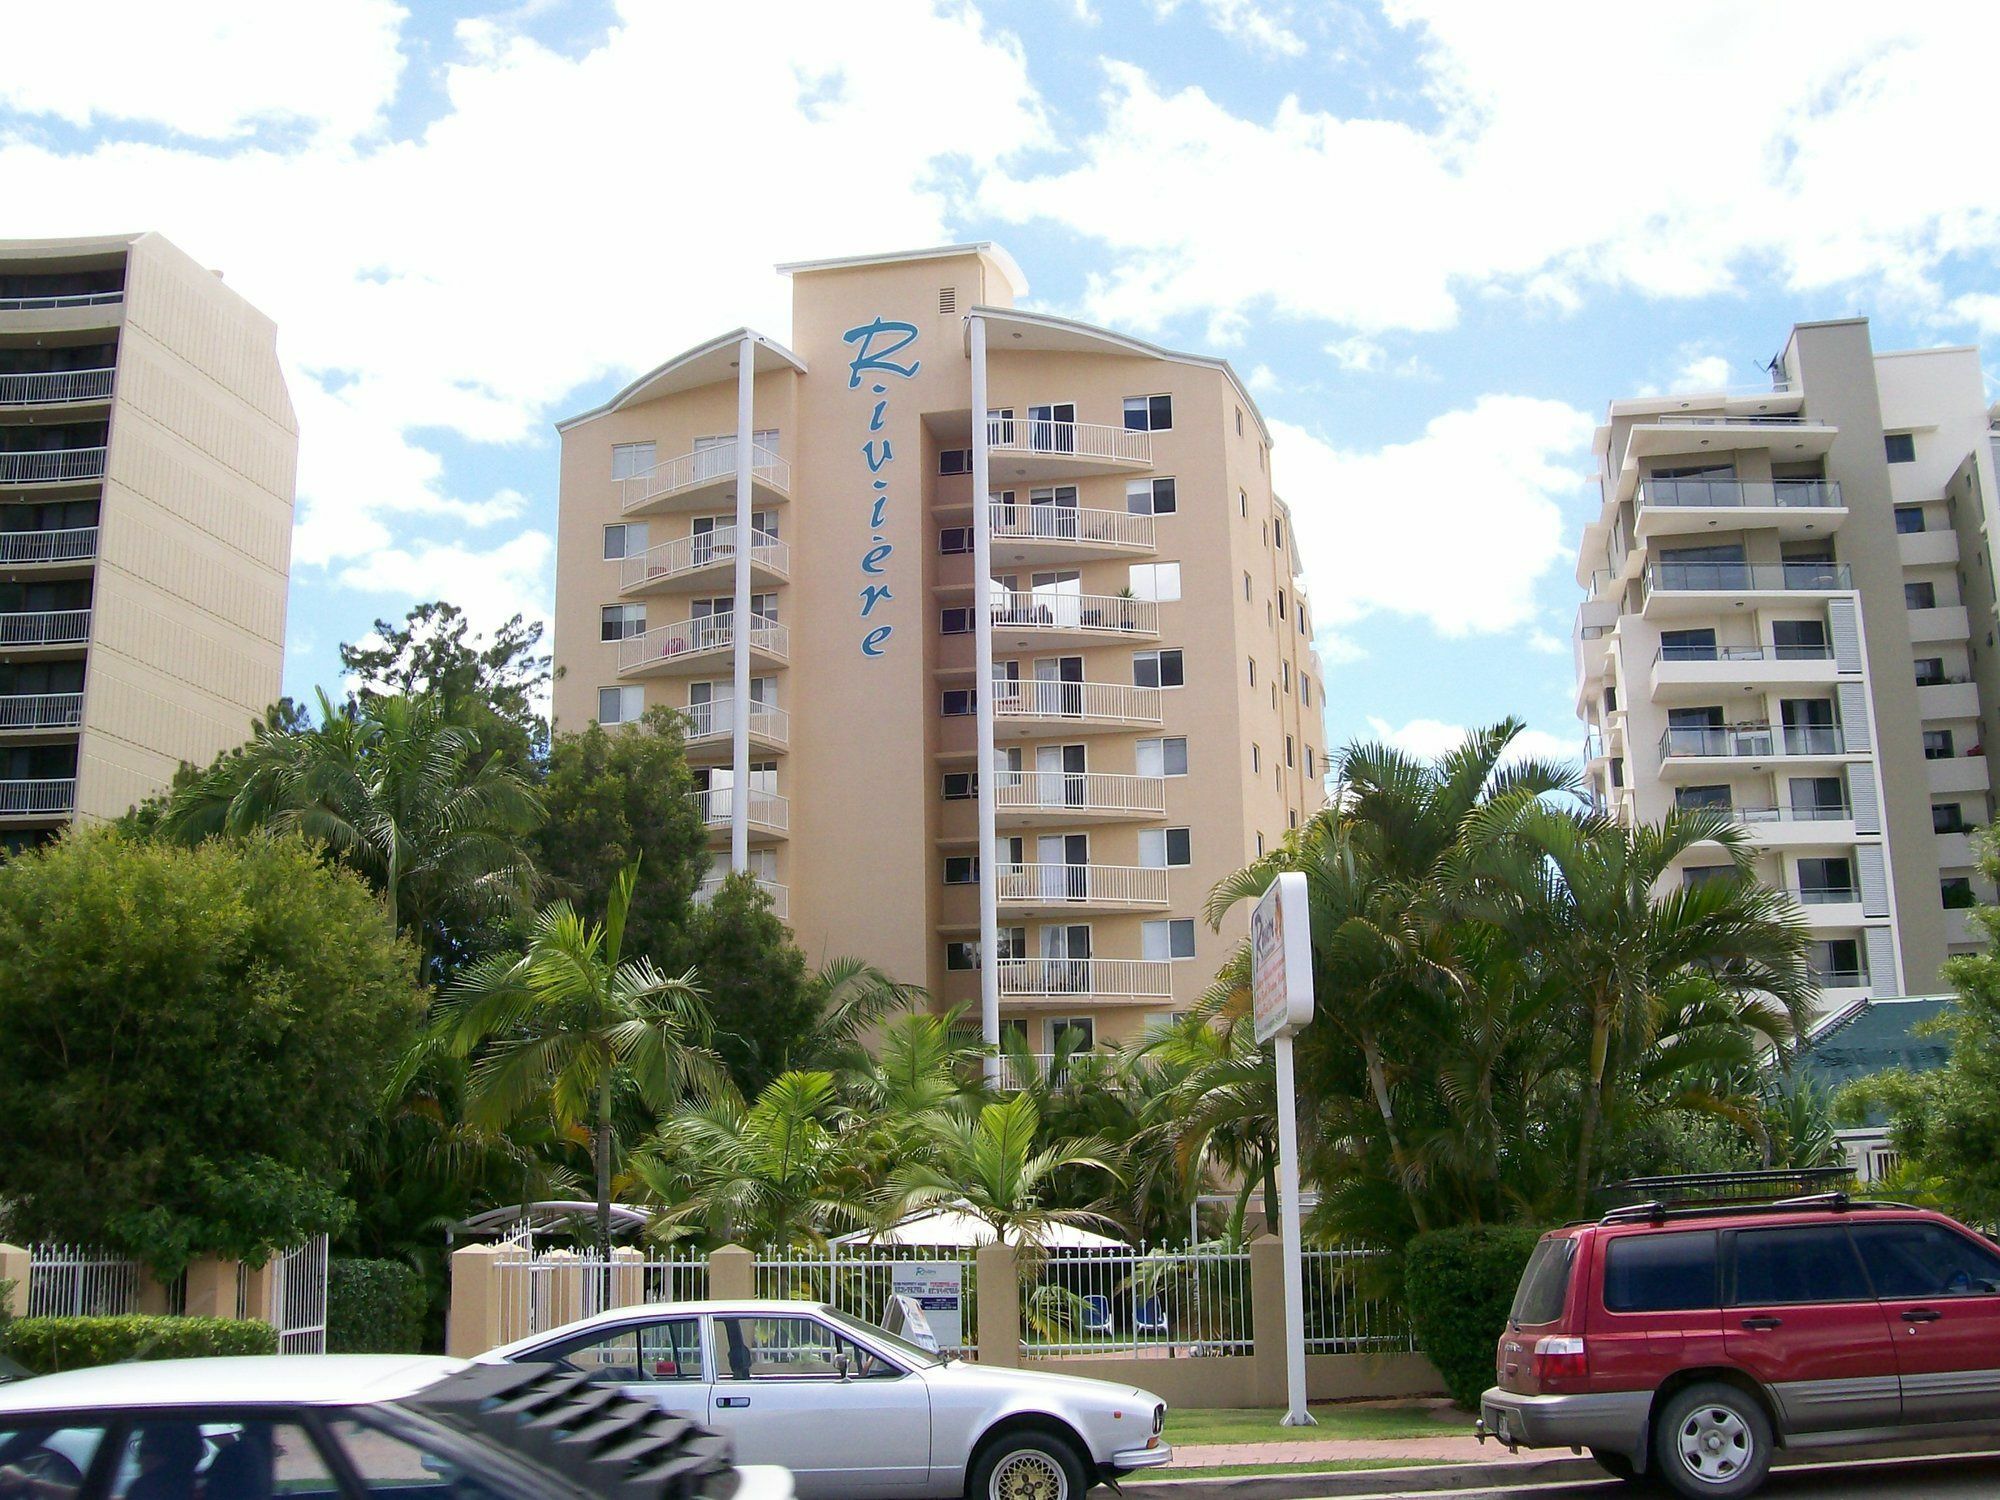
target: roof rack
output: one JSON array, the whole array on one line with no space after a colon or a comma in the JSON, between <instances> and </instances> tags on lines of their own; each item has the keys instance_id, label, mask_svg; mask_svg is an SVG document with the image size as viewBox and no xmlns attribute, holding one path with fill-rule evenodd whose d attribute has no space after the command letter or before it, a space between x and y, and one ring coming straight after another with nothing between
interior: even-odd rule
<instances>
[{"instance_id":1,"label":"roof rack","mask_svg":"<svg viewBox=\"0 0 2000 1500\"><path fill-rule=\"evenodd\" d=\"M1606 1213L1596 1223L1607 1225L1640 1222L1658 1224L1673 1220L1787 1213L1911 1210L1916 1205L1890 1200L1855 1199L1843 1192L1830 1192L1769 1201L1729 1201L1699 1204L1668 1205L1657 1201L1621 1207Z\"/></svg>"}]
</instances>

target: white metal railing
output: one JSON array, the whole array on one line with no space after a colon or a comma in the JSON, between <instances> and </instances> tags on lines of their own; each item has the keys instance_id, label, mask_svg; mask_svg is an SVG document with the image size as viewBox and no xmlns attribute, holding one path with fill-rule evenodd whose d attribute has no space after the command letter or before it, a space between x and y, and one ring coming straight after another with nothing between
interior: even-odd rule
<instances>
[{"instance_id":1,"label":"white metal railing","mask_svg":"<svg viewBox=\"0 0 2000 1500\"><path fill-rule=\"evenodd\" d=\"M1127 684L1009 679L994 679L994 713L1001 718L1047 719L1064 722L1097 720L1140 723L1155 726L1162 724L1161 689Z\"/></svg>"},{"instance_id":2,"label":"white metal railing","mask_svg":"<svg viewBox=\"0 0 2000 1500\"><path fill-rule=\"evenodd\" d=\"M30 1246L26 1304L27 1316L113 1316L137 1313L140 1306L142 1271L139 1263L104 1249L72 1244L38 1244Z\"/></svg>"},{"instance_id":3,"label":"white metal railing","mask_svg":"<svg viewBox=\"0 0 2000 1500\"><path fill-rule=\"evenodd\" d=\"M729 525L659 544L636 556L625 558L622 581L625 590L679 577L716 564L733 561L736 551L736 527ZM789 545L772 533L752 529L751 559L758 565L779 573L790 573Z\"/></svg>"},{"instance_id":4,"label":"white metal railing","mask_svg":"<svg viewBox=\"0 0 2000 1500\"><path fill-rule=\"evenodd\" d=\"M988 442L991 449L1014 454L1030 454L1151 465L1150 433L1111 425L1002 417L988 419Z\"/></svg>"},{"instance_id":5,"label":"white metal railing","mask_svg":"<svg viewBox=\"0 0 2000 1500\"><path fill-rule=\"evenodd\" d=\"M717 480L735 476L737 443L734 438L665 460L646 470L621 480L621 510L629 510ZM753 444L751 459L752 474L781 492L789 493L790 464L770 448Z\"/></svg>"},{"instance_id":6,"label":"white metal railing","mask_svg":"<svg viewBox=\"0 0 2000 1500\"><path fill-rule=\"evenodd\" d=\"M1249 1253L1201 1245L1188 1250L1140 1248L1047 1250L1036 1259L1034 1287L1024 1290L1022 1302L1022 1353L1029 1357L1157 1351L1165 1355L1245 1355L1254 1351Z\"/></svg>"},{"instance_id":7,"label":"white metal railing","mask_svg":"<svg viewBox=\"0 0 2000 1500\"><path fill-rule=\"evenodd\" d=\"M1162 906L1168 903L1168 871L1164 868L1058 863L1001 864L997 873L997 900L1004 905L1080 904L1106 906Z\"/></svg>"},{"instance_id":8,"label":"white metal railing","mask_svg":"<svg viewBox=\"0 0 2000 1500\"><path fill-rule=\"evenodd\" d=\"M995 779L995 807L1005 810L1056 812L1100 812L1165 815L1165 777L1116 773L1027 770L1000 770Z\"/></svg>"},{"instance_id":9,"label":"white metal railing","mask_svg":"<svg viewBox=\"0 0 2000 1500\"><path fill-rule=\"evenodd\" d=\"M105 471L106 447L89 447L0 453L0 483L48 483L101 478Z\"/></svg>"},{"instance_id":10,"label":"white metal railing","mask_svg":"<svg viewBox=\"0 0 2000 1500\"><path fill-rule=\"evenodd\" d=\"M1026 997L1172 998L1171 962L1158 960L1113 959L1031 958L1002 960L999 971L999 988L1002 995Z\"/></svg>"},{"instance_id":11,"label":"white metal railing","mask_svg":"<svg viewBox=\"0 0 2000 1500\"><path fill-rule=\"evenodd\" d=\"M788 800L780 794L752 787L748 794L748 819L751 824L783 832L788 826ZM733 819L735 787L724 787L692 792L699 814L707 827L730 827Z\"/></svg>"},{"instance_id":12,"label":"white metal railing","mask_svg":"<svg viewBox=\"0 0 2000 1500\"><path fill-rule=\"evenodd\" d=\"M91 616L90 609L0 613L0 646L62 645L83 643L88 638Z\"/></svg>"},{"instance_id":13,"label":"white metal railing","mask_svg":"<svg viewBox=\"0 0 2000 1500\"><path fill-rule=\"evenodd\" d=\"M1651 419L1651 425L1666 426L1693 426L1697 427L1729 425L1780 426L1823 425L1799 415L1691 415L1663 414Z\"/></svg>"},{"instance_id":14,"label":"white metal railing","mask_svg":"<svg viewBox=\"0 0 2000 1500\"><path fill-rule=\"evenodd\" d=\"M123 290L42 296L0 297L0 311L40 310L82 306L113 305L123 302Z\"/></svg>"},{"instance_id":15,"label":"white metal railing","mask_svg":"<svg viewBox=\"0 0 2000 1500\"><path fill-rule=\"evenodd\" d=\"M1122 635L1158 635L1158 602L1127 597L1044 591L995 591L989 598L993 626L999 627Z\"/></svg>"},{"instance_id":16,"label":"white metal railing","mask_svg":"<svg viewBox=\"0 0 2000 1500\"><path fill-rule=\"evenodd\" d=\"M108 367L85 370L0 373L0 405L59 404L108 398L113 390L114 369Z\"/></svg>"},{"instance_id":17,"label":"white metal railing","mask_svg":"<svg viewBox=\"0 0 2000 1500\"><path fill-rule=\"evenodd\" d=\"M709 1290L706 1258L657 1252L615 1251L609 1263L600 1256L558 1250L540 1252L524 1247L503 1249L494 1262L502 1341L540 1334L614 1307L702 1300Z\"/></svg>"},{"instance_id":18,"label":"white metal railing","mask_svg":"<svg viewBox=\"0 0 2000 1500\"><path fill-rule=\"evenodd\" d=\"M270 1258L265 1289L265 1304L261 1309L250 1304L249 1266L239 1263L239 1317L259 1317L271 1324L277 1335L277 1353L282 1355L325 1354L326 1346L329 1255L329 1237L321 1234Z\"/></svg>"},{"instance_id":19,"label":"white metal railing","mask_svg":"<svg viewBox=\"0 0 2000 1500\"><path fill-rule=\"evenodd\" d=\"M786 886L760 877L753 877L756 885L771 899L773 913L781 919L788 919L788 890ZM724 881L724 877L712 875L699 881L693 899L698 903L706 903L712 900L719 891Z\"/></svg>"},{"instance_id":20,"label":"white metal railing","mask_svg":"<svg viewBox=\"0 0 2000 1500\"><path fill-rule=\"evenodd\" d=\"M618 670L634 670L656 663L733 646L734 611L727 611L661 626L619 641ZM750 643L758 649L781 657L790 654L787 628L767 616L751 616Z\"/></svg>"},{"instance_id":21,"label":"white metal railing","mask_svg":"<svg viewBox=\"0 0 2000 1500\"><path fill-rule=\"evenodd\" d=\"M22 817L67 814L74 811L76 782L73 777L64 779L0 780L0 816Z\"/></svg>"},{"instance_id":22,"label":"white metal railing","mask_svg":"<svg viewBox=\"0 0 2000 1500\"><path fill-rule=\"evenodd\" d=\"M689 721L686 737L690 744L731 736L734 730L733 700L727 699L689 705L683 710ZM782 744L788 741L788 712L781 707L752 700L749 714L749 732L770 742Z\"/></svg>"},{"instance_id":23,"label":"white metal railing","mask_svg":"<svg viewBox=\"0 0 2000 1500\"><path fill-rule=\"evenodd\" d=\"M0 564L22 564L86 560L94 557L97 549L98 530L95 526L57 530L23 531L0 531Z\"/></svg>"},{"instance_id":24,"label":"white metal railing","mask_svg":"<svg viewBox=\"0 0 2000 1500\"><path fill-rule=\"evenodd\" d=\"M897 1290L899 1269L915 1265L957 1264L960 1284L958 1332L954 1339L948 1326L933 1325L942 1353L971 1359L977 1356L976 1285L976 1249L960 1246L828 1245L825 1251L767 1248L758 1255L754 1273L754 1295L759 1298L825 1303L862 1320L881 1323L889 1298Z\"/></svg>"},{"instance_id":25,"label":"white metal railing","mask_svg":"<svg viewBox=\"0 0 2000 1500\"><path fill-rule=\"evenodd\" d=\"M1809 479L1757 481L1728 478L1663 478L1643 480L1639 487L1640 504L1673 507L1764 508L1837 508L1843 504L1839 482Z\"/></svg>"},{"instance_id":26,"label":"white metal railing","mask_svg":"<svg viewBox=\"0 0 2000 1500\"><path fill-rule=\"evenodd\" d=\"M1302 1251L1306 1352L1316 1354L1415 1351L1416 1342L1406 1312L1394 1302L1371 1294L1369 1282L1380 1273L1383 1256L1379 1250L1343 1247L1309 1247Z\"/></svg>"},{"instance_id":27,"label":"white metal railing","mask_svg":"<svg viewBox=\"0 0 2000 1500\"><path fill-rule=\"evenodd\" d=\"M1155 545L1155 518L1151 515L1124 511L1031 503L995 503L990 506L991 535L997 539L1088 543L1107 546L1152 549Z\"/></svg>"},{"instance_id":28,"label":"white metal railing","mask_svg":"<svg viewBox=\"0 0 2000 1500\"><path fill-rule=\"evenodd\" d=\"M1800 561L1779 563L1715 562L1659 562L1647 567L1645 577L1649 591L1766 591L1789 590L1842 591L1853 589L1851 570L1846 563Z\"/></svg>"},{"instance_id":29,"label":"white metal railing","mask_svg":"<svg viewBox=\"0 0 2000 1500\"><path fill-rule=\"evenodd\" d=\"M82 692L52 694L20 694L0 695L0 730L47 729L73 728L80 724Z\"/></svg>"}]
</instances>

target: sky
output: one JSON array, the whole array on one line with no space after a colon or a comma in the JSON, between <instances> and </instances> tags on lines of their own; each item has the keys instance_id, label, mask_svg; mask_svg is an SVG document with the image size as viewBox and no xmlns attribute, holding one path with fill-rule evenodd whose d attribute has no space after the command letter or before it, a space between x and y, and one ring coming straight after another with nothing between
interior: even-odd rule
<instances>
[{"instance_id":1,"label":"sky","mask_svg":"<svg viewBox=\"0 0 2000 1500\"><path fill-rule=\"evenodd\" d=\"M314 1L100 0L91 7L20 7L0 48L0 239L159 230L273 316L302 433L285 689L339 684L338 644L428 598L449 597L485 626L551 608L558 450L552 425L689 345L743 323L786 338L790 291L775 262L992 238L1022 262L1036 307L1232 360L1274 429L1273 478L1294 511L1325 664L1329 744L1383 737L1426 755L1507 714L1528 722L1527 749L1573 757L1573 552L1596 497L1589 441L1611 397L1758 383L1794 321L1866 314L1878 349L1977 342L2000 373L2000 194L1989 162L2000 5L1827 0L1651 6L1463 0L863 0Z\"/></svg>"}]
</instances>

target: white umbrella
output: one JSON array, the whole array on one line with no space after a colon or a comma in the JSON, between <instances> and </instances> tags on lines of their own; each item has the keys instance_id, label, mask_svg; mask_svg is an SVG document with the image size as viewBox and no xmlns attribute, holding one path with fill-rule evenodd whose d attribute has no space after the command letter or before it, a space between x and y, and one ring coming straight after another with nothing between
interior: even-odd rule
<instances>
[{"instance_id":1,"label":"white umbrella","mask_svg":"<svg viewBox=\"0 0 2000 1500\"><path fill-rule=\"evenodd\" d=\"M992 1226L974 1214L958 1208L942 1207L915 1213L883 1231L858 1231L835 1238L833 1243L844 1246L887 1245L934 1248L972 1248L994 1242L996 1236ZM1124 1242L1071 1225L1048 1224L1035 1237L1035 1243L1045 1249L1129 1249ZM1011 1243L1019 1243L1019 1231L1009 1236Z\"/></svg>"}]
</instances>

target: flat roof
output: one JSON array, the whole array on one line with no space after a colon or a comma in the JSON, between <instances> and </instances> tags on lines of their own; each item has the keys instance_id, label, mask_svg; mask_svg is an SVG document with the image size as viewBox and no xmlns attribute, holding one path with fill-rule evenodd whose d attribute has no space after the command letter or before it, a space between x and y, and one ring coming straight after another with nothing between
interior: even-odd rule
<instances>
[{"instance_id":1,"label":"flat roof","mask_svg":"<svg viewBox=\"0 0 2000 1500\"><path fill-rule=\"evenodd\" d=\"M953 258L975 255L987 261L1008 281L1016 297L1025 296L1029 290L1026 275L1008 251L994 241L983 240L904 250L781 263L774 268L781 274L794 275L934 259Z\"/></svg>"}]
</instances>

